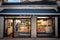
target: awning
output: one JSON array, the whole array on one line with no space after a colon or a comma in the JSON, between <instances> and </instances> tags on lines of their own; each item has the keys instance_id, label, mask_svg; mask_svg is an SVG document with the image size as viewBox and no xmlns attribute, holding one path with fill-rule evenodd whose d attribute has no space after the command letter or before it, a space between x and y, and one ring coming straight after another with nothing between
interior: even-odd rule
<instances>
[{"instance_id":1,"label":"awning","mask_svg":"<svg viewBox=\"0 0 60 40\"><path fill-rule=\"evenodd\" d=\"M5 9L0 12L1 13L56 13L56 10L54 9Z\"/></svg>"}]
</instances>

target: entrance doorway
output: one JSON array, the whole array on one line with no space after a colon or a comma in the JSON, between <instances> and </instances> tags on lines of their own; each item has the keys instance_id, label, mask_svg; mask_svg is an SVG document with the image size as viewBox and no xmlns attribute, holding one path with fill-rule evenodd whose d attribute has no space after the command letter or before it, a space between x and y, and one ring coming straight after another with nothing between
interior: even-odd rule
<instances>
[{"instance_id":1,"label":"entrance doorway","mask_svg":"<svg viewBox=\"0 0 60 40\"><path fill-rule=\"evenodd\" d=\"M4 33L4 37L10 37L8 38L13 37L31 37L31 19L29 18L5 18L5 22Z\"/></svg>"},{"instance_id":2,"label":"entrance doorway","mask_svg":"<svg viewBox=\"0 0 60 40\"><path fill-rule=\"evenodd\" d=\"M5 19L5 24L4 33L4 37L12 37L13 35L13 19Z\"/></svg>"}]
</instances>

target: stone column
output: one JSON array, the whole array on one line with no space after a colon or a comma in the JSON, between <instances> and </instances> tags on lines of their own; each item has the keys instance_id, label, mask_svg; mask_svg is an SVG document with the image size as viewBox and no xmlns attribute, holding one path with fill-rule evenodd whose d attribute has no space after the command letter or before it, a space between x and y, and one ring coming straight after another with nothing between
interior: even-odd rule
<instances>
[{"instance_id":1,"label":"stone column","mask_svg":"<svg viewBox=\"0 0 60 40\"><path fill-rule=\"evenodd\" d=\"M58 37L58 17L55 17L55 37Z\"/></svg>"},{"instance_id":2,"label":"stone column","mask_svg":"<svg viewBox=\"0 0 60 40\"><path fill-rule=\"evenodd\" d=\"M36 38L36 34L37 36L36 31L36 16L32 16L31 21L31 36L32 38Z\"/></svg>"},{"instance_id":3,"label":"stone column","mask_svg":"<svg viewBox=\"0 0 60 40\"><path fill-rule=\"evenodd\" d=\"M4 21L4 17L1 17L0 15L0 38L3 38L3 33Z\"/></svg>"}]
</instances>

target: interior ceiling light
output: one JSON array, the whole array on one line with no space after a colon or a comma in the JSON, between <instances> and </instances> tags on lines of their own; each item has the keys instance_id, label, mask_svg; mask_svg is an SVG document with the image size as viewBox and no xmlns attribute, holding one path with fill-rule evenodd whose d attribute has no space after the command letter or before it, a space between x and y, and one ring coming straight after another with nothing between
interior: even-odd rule
<instances>
[{"instance_id":1,"label":"interior ceiling light","mask_svg":"<svg viewBox=\"0 0 60 40\"><path fill-rule=\"evenodd\" d=\"M50 18L48 17L36 17L39 18Z\"/></svg>"}]
</instances>

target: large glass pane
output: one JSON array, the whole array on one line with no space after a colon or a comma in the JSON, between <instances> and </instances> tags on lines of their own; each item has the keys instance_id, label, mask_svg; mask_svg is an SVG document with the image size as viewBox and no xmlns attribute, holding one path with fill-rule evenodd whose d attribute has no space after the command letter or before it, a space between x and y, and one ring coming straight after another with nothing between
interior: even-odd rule
<instances>
[{"instance_id":1,"label":"large glass pane","mask_svg":"<svg viewBox=\"0 0 60 40\"><path fill-rule=\"evenodd\" d=\"M53 30L54 24L52 23L54 23L52 18L46 17L38 17L37 20L37 32L38 36L52 36L54 29Z\"/></svg>"},{"instance_id":2,"label":"large glass pane","mask_svg":"<svg viewBox=\"0 0 60 40\"><path fill-rule=\"evenodd\" d=\"M22 0L8 0L8 2L20 2Z\"/></svg>"},{"instance_id":3,"label":"large glass pane","mask_svg":"<svg viewBox=\"0 0 60 40\"><path fill-rule=\"evenodd\" d=\"M29 19L15 19L14 22L14 37L30 37L30 29L31 25L30 27L31 23L30 25L31 20Z\"/></svg>"},{"instance_id":4,"label":"large glass pane","mask_svg":"<svg viewBox=\"0 0 60 40\"><path fill-rule=\"evenodd\" d=\"M7 37L12 37L13 31L13 20L11 19L5 19L5 31L3 32L5 32L4 36Z\"/></svg>"}]
</instances>

